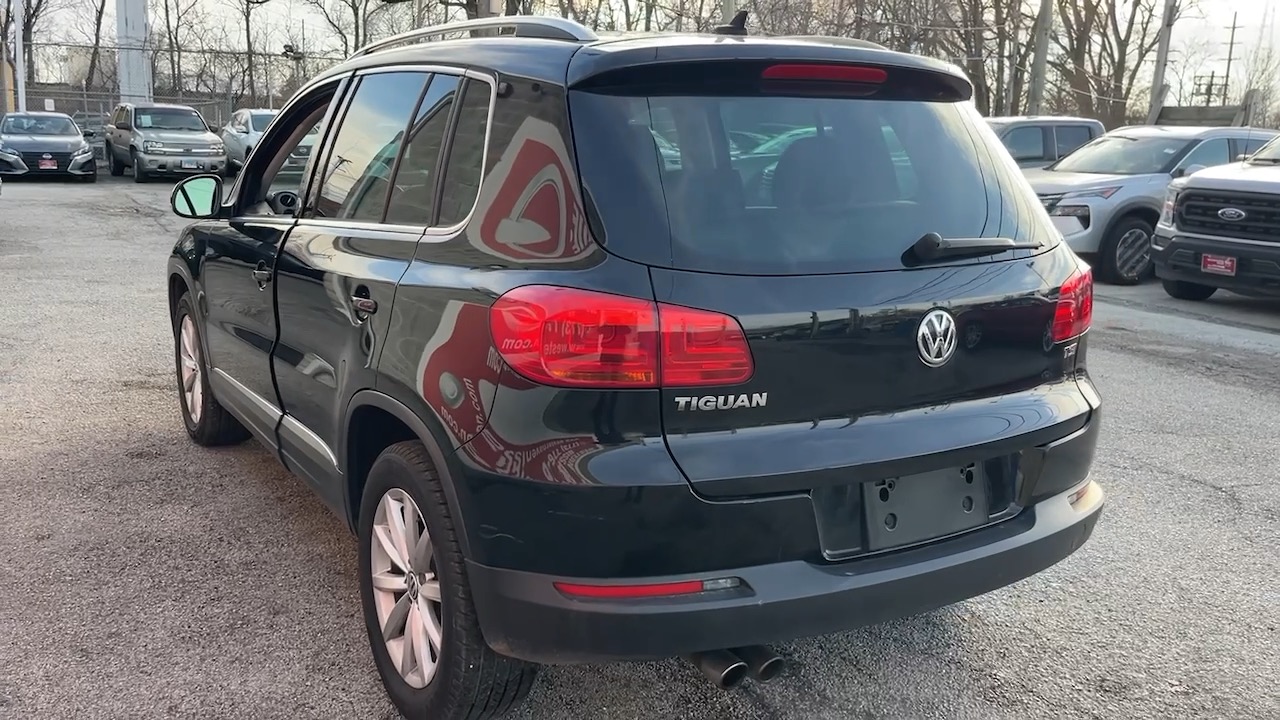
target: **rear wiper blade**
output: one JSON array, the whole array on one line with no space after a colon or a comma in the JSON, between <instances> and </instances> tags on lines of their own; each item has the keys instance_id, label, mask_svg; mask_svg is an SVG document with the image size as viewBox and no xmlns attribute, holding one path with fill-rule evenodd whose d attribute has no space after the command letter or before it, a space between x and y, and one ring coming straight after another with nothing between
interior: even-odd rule
<instances>
[{"instance_id":1,"label":"rear wiper blade","mask_svg":"<svg viewBox=\"0 0 1280 720\"><path fill-rule=\"evenodd\" d=\"M958 257L987 255L1022 249L1040 249L1043 243L1035 242L1020 243L1010 238L993 237L989 238L945 238L934 231L925 234L908 249L907 254L917 262L928 262Z\"/></svg>"}]
</instances>

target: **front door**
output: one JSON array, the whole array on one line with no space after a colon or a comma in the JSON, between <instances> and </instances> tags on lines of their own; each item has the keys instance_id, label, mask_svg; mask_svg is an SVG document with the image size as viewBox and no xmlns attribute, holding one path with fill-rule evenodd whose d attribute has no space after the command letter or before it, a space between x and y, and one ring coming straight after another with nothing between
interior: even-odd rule
<instances>
[{"instance_id":1,"label":"front door","mask_svg":"<svg viewBox=\"0 0 1280 720\"><path fill-rule=\"evenodd\" d=\"M323 122L339 82L315 90L292 104L289 110L292 121L281 123L272 137L263 139L263 150L227 193L234 208L230 222L202 224L193 230L205 251L202 273L205 339L211 368L210 381L219 400L232 408L262 442L277 448L276 428L282 414L269 359L277 337L273 270L277 254L295 220L303 175L279 173L285 159L316 126Z\"/></svg>"},{"instance_id":2,"label":"front door","mask_svg":"<svg viewBox=\"0 0 1280 720\"><path fill-rule=\"evenodd\" d=\"M358 76L341 124L317 153L324 160L297 227L291 232L276 264L276 288L281 329L272 361L285 414L280 425L281 456L290 468L310 481L335 508L344 503L338 450L347 402L357 390L374 387L377 357L386 338L396 286L413 258L416 244L430 223L434 197L436 167L460 78L451 75L401 69Z\"/></svg>"}]
</instances>

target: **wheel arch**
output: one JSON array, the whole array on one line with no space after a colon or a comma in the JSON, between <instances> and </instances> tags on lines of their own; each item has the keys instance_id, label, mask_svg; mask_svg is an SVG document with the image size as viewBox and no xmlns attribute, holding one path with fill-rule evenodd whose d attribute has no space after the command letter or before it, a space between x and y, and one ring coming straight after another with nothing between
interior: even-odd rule
<instances>
[{"instance_id":1,"label":"wheel arch","mask_svg":"<svg viewBox=\"0 0 1280 720\"><path fill-rule=\"evenodd\" d=\"M1122 207L1114 213L1104 229L1101 237L1103 243L1119 224L1128 219L1136 217L1148 222L1154 230L1160 217L1161 211L1154 206L1144 203L1132 203Z\"/></svg>"},{"instance_id":2,"label":"wheel arch","mask_svg":"<svg viewBox=\"0 0 1280 720\"><path fill-rule=\"evenodd\" d=\"M367 389L356 392L348 404L338 449L345 487L346 520L353 531L358 527L360 502L369 470L382 450L398 442L417 440L426 448L443 487L464 556L471 556L465 517L461 510L455 478L455 470L448 461L452 453L444 453L429 424L396 399L379 391Z\"/></svg>"}]
</instances>

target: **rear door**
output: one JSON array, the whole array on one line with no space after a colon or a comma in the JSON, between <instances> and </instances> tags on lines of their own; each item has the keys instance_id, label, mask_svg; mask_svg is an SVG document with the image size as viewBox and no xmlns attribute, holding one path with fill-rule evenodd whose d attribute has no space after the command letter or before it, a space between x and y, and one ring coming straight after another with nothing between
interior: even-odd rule
<instances>
[{"instance_id":1,"label":"rear door","mask_svg":"<svg viewBox=\"0 0 1280 720\"><path fill-rule=\"evenodd\" d=\"M728 386L663 387L661 410L668 449L696 490L703 495L736 496L797 492L979 463L1065 436L1083 426L1090 409L1068 372L1074 347L1068 327L1055 327L1061 286L1083 268L1060 240L1039 202L992 132L968 102L911 100L895 88L823 86L776 88L722 71L722 94L667 84L660 92L629 93L617 86L572 93L576 149L588 198L599 215L606 249L649 265L656 301L714 311L737 318L745 333L755 368L747 381ZM1004 238L1041 247L923 263L908 250L927 232L950 238ZM810 129L768 161L731 154L724 139L731 132L760 132L779 126ZM681 155L677 170L664 163L638 129L668 124L664 137ZM716 346L695 347L688 346L714 364Z\"/></svg>"}]
</instances>

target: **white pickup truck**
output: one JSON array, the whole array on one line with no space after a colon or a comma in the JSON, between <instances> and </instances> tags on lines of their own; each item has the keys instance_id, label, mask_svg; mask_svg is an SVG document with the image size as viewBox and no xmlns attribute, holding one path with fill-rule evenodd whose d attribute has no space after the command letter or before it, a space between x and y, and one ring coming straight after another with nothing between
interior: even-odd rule
<instances>
[{"instance_id":1,"label":"white pickup truck","mask_svg":"<svg viewBox=\"0 0 1280 720\"><path fill-rule=\"evenodd\" d=\"M1240 162L1205 169L1174 181L1169 186L1162 213L1151 242L1156 273L1170 297L1187 300L1206 300L1220 288L1247 295L1280 296L1280 138L1276 138Z\"/></svg>"}]
</instances>

